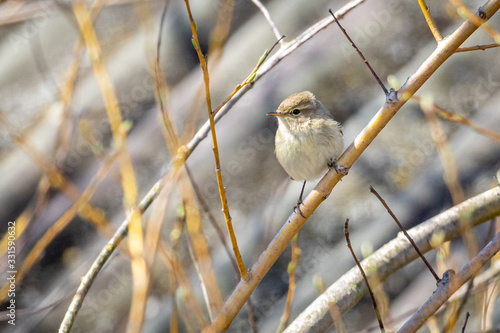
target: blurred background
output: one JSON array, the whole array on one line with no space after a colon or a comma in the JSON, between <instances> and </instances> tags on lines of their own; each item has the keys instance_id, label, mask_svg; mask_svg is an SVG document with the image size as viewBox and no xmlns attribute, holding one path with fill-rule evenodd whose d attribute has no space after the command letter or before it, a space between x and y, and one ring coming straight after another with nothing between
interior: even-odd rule
<instances>
[{"instance_id":1,"label":"blurred background","mask_svg":"<svg viewBox=\"0 0 500 333\"><path fill-rule=\"evenodd\" d=\"M41 237L54 236L22 279L16 281L16 326L0 323L4 332L53 332L57 329L83 275L125 217L119 169L116 161L89 201L97 211L77 215L62 230L50 229L71 207L105 163L114 147L103 101L85 46L77 45L80 33L70 0L10 1L0 2L0 232L5 235L8 221L17 221L16 264L19 270ZM249 269L286 220L298 198L301 183L291 181L273 156L276 119L267 116L287 95L306 90L313 92L343 125L346 148L384 103L385 96L364 64L336 26L332 24L279 63L250 89L216 125L224 183L235 232L246 265ZM296 289L291 321L317 296L312 277L320 276L328 287L354 265L344 241L343 222L350 218L351 241L358 256L369 254L397 235L398 228L368 188L374 186L406 227L411 227L454 205L427 121L418 103L409 102L391 121L300 231ZM162 132L163 121L155 98L154 67L158 35L161 30L159 60L169 89L162 99L184 144L208 119L201 70L191 40L191 32L184 1L96 0L93 22L104 60L115 89L121 113L129 128L128 149L133 161L140 198L169 170L170 157ZM202 51L208 54L213 108L219 105L252 71L261 55L277 41L268 23L251 0L190 0ZM341 22L384 82L390 77L398 89L437 46L416 0L367 0L343 17ZM488 129L500 132L500 82L499 49L454 54L417 93L451 112L461 114ZM84 302L71 332L123 332L127 325L131 296L130 259L117 250L98 276ZM456 123L440 120L465 199L495 186L494 176L500 167L500 143ZM421 262L414 262L384 283L395 328L428 298L436 284ZM151 268L151 284L143 332L168 331L174 316L187 310L170 271L159 257ZM260 332L275 332L284 307L288 286L290 252L287 248L252 295L253 310ZM287 43L348 1L262 0ZM211 138L202 141L187 162L200 193L221 229L227 235L216 182ZM200 303L204 305L199 279L191 258L185 229L174 242L172 230L176 230L183 201L174 185L161 226L161 239L173 246ZM206 212L200 209L213 266L224 300L229 296L239 280ZM442 36L450 35L464 20L448 1L427 1ZM378 328L367 297L343 318L348 332ZM455 240L441 268L459 270L468 259L462 240ZM227 331L252 332L245 306ZM468 46L493 43L491 37L480 29L466 42ZM41 169L47 164L60 170L71 186L53 186L56 175ZM6 283L7 261L4 235L0 265L2 286ZM488 223L475 229L478 244L484 243L492 226ZM500 330L498 309L488 322L491 329ZM477 332L481 327L481 317L472 317L468 326ZM464 4L474 12L483 2L469 0ZM105 220L112 224L98 231L95 222ZM499 14L489 22L498 32L500 24ZM8 299L4 292L1 310L5 310ZM436 264L436 253L428 254L429 261ZM499 302L496 296L489 303L495 309ZM180 320L179 331L190 329ZM162 28L159 23L165 7L166 13ZM308 182L306 193L317 183ZM144 221L150 217L150 209L144 215Z\"/></svg>"}]
</instances>

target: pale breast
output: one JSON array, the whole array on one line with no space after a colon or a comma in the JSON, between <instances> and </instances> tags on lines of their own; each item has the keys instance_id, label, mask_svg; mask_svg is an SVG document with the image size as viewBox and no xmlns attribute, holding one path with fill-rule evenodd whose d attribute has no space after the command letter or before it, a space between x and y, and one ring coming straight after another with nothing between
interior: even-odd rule
<instances>
[{"instance_id":1,"label":"pale breast","mask_svg":"<svg viewBox=\"0 0 500 333\"><path fill-rule=\"evenodd\" d=\"M304 131L292 133L281 125L276 136L276 155L279 162L292 179L297 180L313 180L322 176L327 170L330 163L339 157L343 149L343 140L340 128L336 122L332 121L333 123L316 131Z\"/></svg>"}]
</instances>

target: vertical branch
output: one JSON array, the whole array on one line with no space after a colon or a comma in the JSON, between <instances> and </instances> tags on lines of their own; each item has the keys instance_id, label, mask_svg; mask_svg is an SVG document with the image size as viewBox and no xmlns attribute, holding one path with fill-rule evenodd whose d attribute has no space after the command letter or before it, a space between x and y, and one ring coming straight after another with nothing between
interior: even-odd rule
<instances>
[{"instance_id":1,"label":"vertical branch","mask_svg":"<svg viewBox=\"0 0 500 333\"><path fill-rule=\"evenodd\" d=\"M243 262L234 233L231 216L230 216L227 202L225 189L223 185L220 162L215 128L214 115L212 111L210 89L209 80L209 76L206 61L199 46L199 42L198 38L196 25L193 18L188 0L185 0L186 7L191 25L191 29L193 34L193 39L192 41L198 56L203 73L205 85L205 91L208 113L210 124L215 162L216 170L216 174L222 207L228 231L240 272L241 276L245 281L249 278Z\"/></svg>"}]
</instances>

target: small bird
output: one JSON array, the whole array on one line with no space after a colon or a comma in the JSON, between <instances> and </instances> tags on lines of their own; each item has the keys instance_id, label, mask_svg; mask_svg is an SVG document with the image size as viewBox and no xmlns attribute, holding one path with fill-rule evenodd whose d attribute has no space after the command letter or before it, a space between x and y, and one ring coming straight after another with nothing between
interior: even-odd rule
<instances>
[{"instance_id":1,"label":"small bird","mask_svg":"<svg viewBox=\"0 0 500 333\"><path fill-rule=\"evenodd\" d=\"M346 176L348 169L336 163L344 148L343 135L340 124L334 120L331 114L324 106L311 92L305 91L288 96L279 106L277 111L266 114L278 117L278 128L275 138L275 153L280 164L292 179L298 181L304 181L297 206L299 213L304 217L300 209L303 194L306 182L321 177L329 168L333 168L338 172Z\"/></svg>"}]
</instances>

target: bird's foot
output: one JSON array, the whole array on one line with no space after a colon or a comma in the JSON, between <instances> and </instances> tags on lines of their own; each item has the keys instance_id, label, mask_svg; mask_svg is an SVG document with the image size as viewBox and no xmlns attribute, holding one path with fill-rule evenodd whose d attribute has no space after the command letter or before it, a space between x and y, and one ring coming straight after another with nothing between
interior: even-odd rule
<instances>
[{"instance_id":1,"label":"bird's foot","mask_svg":"<svg viewBox=\"0 0 500 333\"><path fill-rule=\"evenodd\" d=\"M343 176L346 176L348 173L349 172L349 168L344 166L337 163L337 161L333 161L328 165L332 170L332 167L335 171Z\"/></svg>"},{"instance_id":2,"label":"bird's foot","mask_svg":"<svg viewBox=\"0 0 500 333\"><path fill-rule=\"evenodd\" d=\"M304 219L305 217L300 208L301 203L302 205L302 200L300 200L298 201L296 206L294 206L294 212L297 212L298 210L299 215L300 214Z\"/></svg>"}]
</instances>

